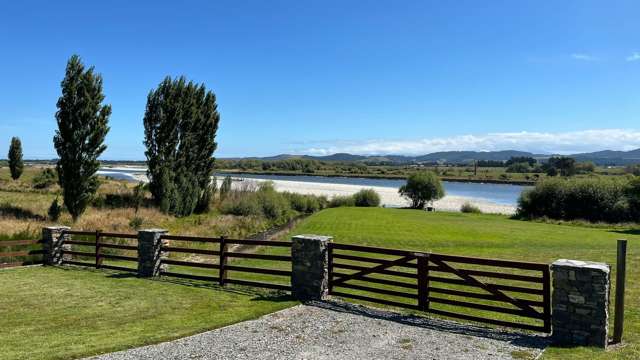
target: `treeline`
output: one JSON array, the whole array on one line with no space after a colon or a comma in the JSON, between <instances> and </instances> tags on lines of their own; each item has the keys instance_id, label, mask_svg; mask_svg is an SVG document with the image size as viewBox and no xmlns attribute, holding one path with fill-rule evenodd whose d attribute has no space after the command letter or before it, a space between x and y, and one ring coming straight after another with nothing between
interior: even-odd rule
<instances>
[{"instance_id":1,"label":"treeline","mask_svg":"<svg viewBox=\"0 0 640 360\"><path fill-rule=\"evenodd\" d=\"M546 217L547 218L563 220L586 220L592 222L607 222L611 223L630 222L636 222L640 220L640 178L634 177L612 178L595 177L591 178L560 178L546 179L537 183L535 187L522 193L518 202L518 216L529 219Z\"/></svg>"},{"instance_id":2,"label":"treeline","mask_svg":"<svg viewBox=\"0 0 640 360\"><path fill-rule=\"evenodd\" d=\"M217 147L215 140L220 117L214 93L206 89L203 84L197 84L182 77L174 78L167 77L148 95L144 119L146 155L150 182L148 188L156 205L164 212L179 216L186 216L196 211L207 212L212 198L211 177L213 173L214 161L213 154ZM40 189L48 188L56 180L61 187L64 204L75 222L96 199L96 193L100 184L96 174L100 166L98 159L107 147L104 141L109 131L110 105L104 104L103 77L91 67L86 67L77 55L72 55L67 64L55 115L57 126L53 141L58 156L55 173L48 168L33 179L33 187ZM12 177L15 181L21 176L24 166L20 139L13 137L8 155L8 163Z\"/></svg>"},{"instance_id":3,"label":"treeline","mask_svg":"<svg viewBox=\"0 0 640 360\"><path fill-rule=\"evenodd\" d=\"M233 170L238 169L244 171L250 170L253 171L278 172L298 172L312 174L323 171L351 173L359 173L363 174L367 173L367 167L364 163L348 162L321 161L312 159L298 158L289 158L291 159L273 160L245 159L232 160L228 159L218 160L216 164L219 169Z\"/></svg>"}]
</instances>

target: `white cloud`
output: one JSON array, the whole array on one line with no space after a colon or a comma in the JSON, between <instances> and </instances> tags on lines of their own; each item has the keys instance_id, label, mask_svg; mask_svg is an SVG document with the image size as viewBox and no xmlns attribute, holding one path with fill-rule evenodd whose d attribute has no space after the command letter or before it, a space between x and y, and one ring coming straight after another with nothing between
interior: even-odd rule
<instances>
[{"instance_id":1,"label":"white cloud","mask_svg":"<svg viewBox=\"0 0 640 360\"><path fill-rule=\"evenodd\" d=\"M571 57L576 60L583 61L595 61L600 60L596 57L588 54L578 53L573 53L575 54L571 54Z\"/></svg>"},{"instance_id":2,"label":"white cloud","mask_svg":"<svg viewBox=\"0 0 640 360\"><path fill-rule=\"evenodd\" d=\"M640 61L640 53L638 52L634 52L633 54L627 57L626 56L626 61L630 62L639 61Z\"/></svg>"},{"instance_id":3,"label":"white cloud","mask_svg":"<svg viewBox=\"0 0 640 360\"><path fill-rule=\"evenodd\" d=\"M324 155L343 152L355 154L371 155L380 154L419 155L441 151L469 150L478 151L515 150L529 151L537 153L550 153L566 154L596 151L608 149L615 150L629 150L640 148L640 130L612 129L595 129L579 131L558 133L531 132L493 133L478 135L461 135L449 137L399 140L390 140L380 139L357 141L317 142L308 144L308 147L295 152L307 154Z\"/></svg>"}]
</instances>

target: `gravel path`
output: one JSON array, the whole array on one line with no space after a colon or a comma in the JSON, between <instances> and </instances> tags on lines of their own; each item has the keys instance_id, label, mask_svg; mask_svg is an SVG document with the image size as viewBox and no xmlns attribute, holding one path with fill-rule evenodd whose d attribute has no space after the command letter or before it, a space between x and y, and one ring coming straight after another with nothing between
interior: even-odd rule
<instances>
[{"instance_id":1,"label":"gravel path","mask_svg":"<svg viewBox=\"0 0 640 360\"><path fill-rule=\"evenodd\" d=\"M319 302L294 307L253 320L173 341L100 356L91 359L98 360L165 359L368 359L534 359L541 353L548 341L543 337L519 334L463 325L454 322L403 315L340 302Z\"/></svg>"}]
</instances>

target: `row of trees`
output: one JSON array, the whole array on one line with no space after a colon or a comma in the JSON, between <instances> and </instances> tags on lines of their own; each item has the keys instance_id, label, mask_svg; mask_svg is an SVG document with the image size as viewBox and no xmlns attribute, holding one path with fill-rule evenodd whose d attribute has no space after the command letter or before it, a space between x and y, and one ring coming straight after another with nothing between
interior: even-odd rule
<instances>
[{"instance_id":1,"label":"row of trees","mask_svg":"<svg viewBox=\"0 0 640 360\"><path fill-rule=\"evenodd\" d=\"M150 190L156 203L163 211L181 216L206 208L210 198L210 181L214 164L213 153L217 146L215 140L219 119L215 95L204 87L180 77L175 79L167 77L148 96L144 119L146 155L149 166ZM98 158L106 149L105 138L109 131L108 121L111 114L111 105L104 104L103 83L102 76L94 71L93 67L86 68L78 56L74 54L68 61L64 78L61 84L62 93L57 102L57 111L55 115L58 127L53 140L59 159L56 166L65 206L75 221L86 209L98 189L99 183L96 174L100 165ZM13 138L9 154L9 162L12 176L15 180L21 175L23 166L20 139Z\"/></svg>"}]
</instances>

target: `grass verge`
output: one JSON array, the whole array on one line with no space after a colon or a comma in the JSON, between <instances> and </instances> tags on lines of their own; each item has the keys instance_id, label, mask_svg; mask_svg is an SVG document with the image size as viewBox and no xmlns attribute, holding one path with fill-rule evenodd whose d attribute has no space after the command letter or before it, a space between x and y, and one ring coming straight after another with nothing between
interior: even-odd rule
<instances>
[{"instance_id":1,"label":"grass verge","mask_svg":"<svg viewBox=\"0 0 640 360\"><path fill-rule=\"evenodd\" d=\"M165 341L255 318L297 304L288 297L283 297L271 292L235 287L224 289L198 283L144 280L126 274L75 268L27 267L0 271L0 282L2 289L0 300L0 329L3 329L0 344L1 359L67 359L87 356Z\"/></svg>"}]
</instances>

